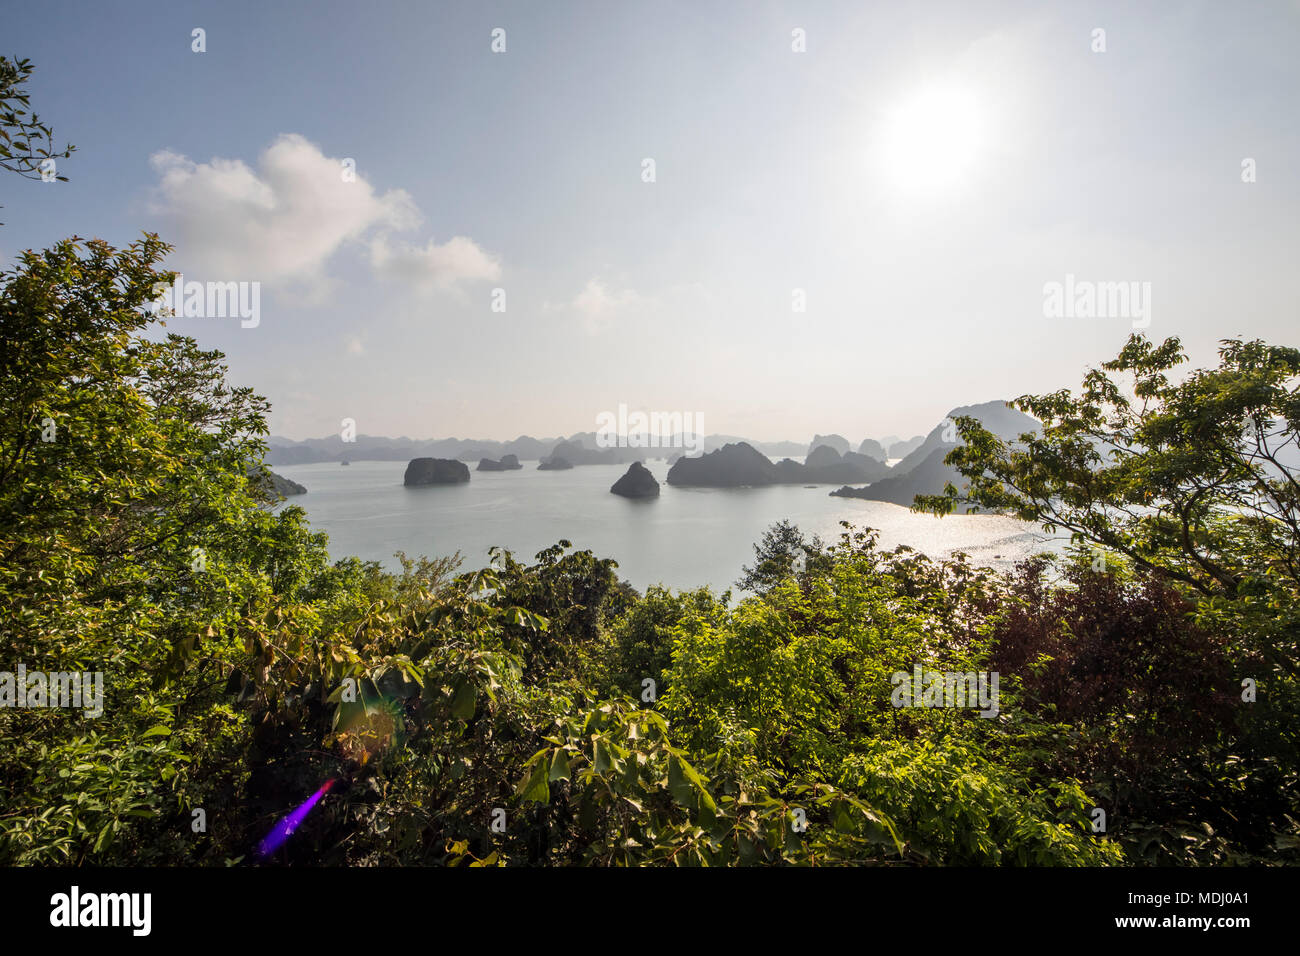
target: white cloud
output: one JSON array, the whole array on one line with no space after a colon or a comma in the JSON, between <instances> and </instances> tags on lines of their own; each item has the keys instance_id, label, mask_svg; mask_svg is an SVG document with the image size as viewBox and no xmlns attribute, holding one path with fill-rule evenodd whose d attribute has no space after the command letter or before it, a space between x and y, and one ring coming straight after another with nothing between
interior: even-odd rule
<instances>
[{"instance_id":1,"label":"white cloud","mask_svg":"<svg viewBox=\"0 0 1300 956\"><path fill-rule=\"evenodd\" d=\"M391 241L387 235L381 235L372 240L370 248L371 265L380 277L402 280L421 285L434 285L442 287L464 280L498 279L501 273L500 263L469 238L457 235L439 246L431 240L423 246Z\"/></svg>"},{"instance_id":2,"label":"white cloud","mask_svg":"<svg viewBox=\"0 0 1300 956\"><path fill-rule=\"evenodd\" d=\"M588 331L596 331L626 307L636 304L641 298L634 290L626 289L620 292L611 292L599 278L591 278L573 300L570 306L580 315Z\"/></svg>"},{"instance_id":3,"label":"white cloud","mask_svg":"<svg viewBox=\"0 0 1300 956\"><path fill-rule=\"evenodd\" d=\"M324 266L332 256L348 243L369 243L371 263L383 277L446 285L460 279L493 278L500 266L471 240L460 236L440 245L394 247L386 235L391 230L411 230L420 223L420 212L406 190L392 189L381 194L359 173L345 182L342 159L329 157L299 134L282 134L261 154L255 170L239 159L215 158L204 164L165 149L150 157L159 178L148 209L162 221L161 234L178 248L173 266L198 278L277 280L321 284L326 280Z\"/></svg>"}]
</instances>

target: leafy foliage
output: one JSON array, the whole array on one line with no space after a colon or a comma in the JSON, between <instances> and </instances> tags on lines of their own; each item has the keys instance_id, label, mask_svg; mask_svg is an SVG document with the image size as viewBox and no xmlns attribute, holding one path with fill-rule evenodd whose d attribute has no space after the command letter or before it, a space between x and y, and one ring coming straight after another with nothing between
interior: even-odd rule
<instances>
[{"instance_id":1,"label":"leafy foliage","mask_svg":"<svg viewBox=\"0 0 1300 956\"><path fill-rule=\"evenodd\" d=\"M24 87L34 70L31 61L0 56L0 169L17 174L25 178L39 180L43 178L43 164L49 161L69 157L76 147L68 144L61 152L55 149L52 129L40 121L39 116L30 110L30 96ZM66 176L55 174L54 179L58 181L68 181Z\"/></svg>"},{"instance_id":2,"label":"leafy foliage","mask_svg":"<svg viewBox=\"0 0 1300 956\"><path fill-rule=\"evenodd\" d=\"M102 717L59 708L0 708L0 862L22 864L671 865L976 864L1073 865L1295 861L1297 800L1290 556L1296 544L1284 518L1229 508L1225 480L1257 466L1234 487L1284 515L1286 483L1223 436L1217 456L1196 458L1181 436L1194 407L1150 384L1181 425L1136 421L1124 447L1160 456L1105 478L1108 524L1090 514L1073 426L1050 425L1041 443L1011 459L968 425L962 467L1031 480L1045 498L1017 498L1017 509L1074 508L1064 519L1101 537L1119 556L1103 570L1032 562L1010 575L972 567L963 555L937 562L906 548L882 553L872 532L850 529L831 547L785 522L768 531L741 583L752 598L652 589L642 597L616 577L617 564L561 541L528 562L499 551L489 567L462 571L460 557L407 559L396 574L350 557L333 563L301 510L272 501L259 475L268 406L248 388L228 386L222 357L181 336L154 337L149 303L166 245L149 235L125 250L75 239L24 257L0 288L0 635L7 661L45 671L103 671L106 691ZM891 676L918 668L1002 673L1000 712L895 706ZM1291 412L1281 385L1289 352L1233 350L1223 392L1252 391L1251 408ZM286 813L329 782L328 794L272 858L258 856L259 842ZM1160 491L1124 520L1141 474ZM976 483L978 494L1006 505L1008 482ZM1242 703L1241 675L1258 676L1260 703ZM1167 361L1135 346L1128 365ZM1107 809L1113 829L1094 832L1095 809ZM1239 420L1226 396L1216 428ZM1218 482L1197 497L1192 483Z\"/></svg>"}]
</instances>

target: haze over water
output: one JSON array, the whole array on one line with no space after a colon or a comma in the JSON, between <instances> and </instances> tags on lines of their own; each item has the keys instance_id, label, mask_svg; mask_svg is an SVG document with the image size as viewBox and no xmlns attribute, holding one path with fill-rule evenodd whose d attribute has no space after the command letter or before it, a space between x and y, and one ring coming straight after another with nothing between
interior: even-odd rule
<instances>
[{"instance_id":1,"label":"haze over water","mask_svg":"<svg viewBox=\"0 0 1300 956\"><path fill-rule=\"evenodd\" d=\"M409 488L402 486L405 461L356 461L345 467L336 462L275 466L277 472L307 487L308 493L286 501L306 509L314 529L328 532L333 559L355 556L398 568L393 552L436 557L460 551L465 559L462 571L488 564L488 548L496 544L514 552L516 559L529 564L536 553L562 539L619 562L618 574L640 590L657 583L679 590L707 585L722 591L732 586L746 564L753 565L753 546L771 524L786 518L827 542L839 540L841 519L879 529L882 548L906 544L937 558L964 549L976 564L1005 568L1034 552L1058 548L1040 529L1012 518L989 515L931 517L889 503L831 497L832 486L783 485L740 489L680 488L666 484L667 464L657 460L646 464L662 485L659 499L629 500L609 493L610 486L626 471L626 465L588 465L562 471L537 471L535 461L514 472L473 472L469 483Z\"/></svg>"}]
</instances>

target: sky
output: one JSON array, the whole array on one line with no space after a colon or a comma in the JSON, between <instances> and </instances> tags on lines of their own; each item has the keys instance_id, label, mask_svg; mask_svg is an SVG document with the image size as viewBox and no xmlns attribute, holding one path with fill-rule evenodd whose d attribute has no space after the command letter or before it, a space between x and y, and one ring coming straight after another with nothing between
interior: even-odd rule
<instances>
[{"instance_id":1,"label":"sky","mask_svg":"<svg viewBox=\"0 0 1300 956\"><path fill-rule=\"evenodd\" d=\"M504 439L592 431L602 411L691 412L707 431L775 441L836 432L851 439L927 433L952 407L1078 386L1085 368L1112 358L1135 327L1155 339L1179 335L1195 365L1213 364L1218 340L1235 335L1300 345L1300 3L803 3L333 2L113 3L4 1L4 54L33 60L32 106L76 152L57 167L68 183L0 182L0 264L74 234L124 245L152 230L176 247L166 263L190 281L259 283L257 324L213 315L167 318L167 328L227 354L232 380L272 400L271 432L296 439L337 434L345 417L363 434ZM1088 283L1124 283L1132 299L1095 310L1047 307L1053 282L1074 301Z\"/></svg>"}]
</instances>

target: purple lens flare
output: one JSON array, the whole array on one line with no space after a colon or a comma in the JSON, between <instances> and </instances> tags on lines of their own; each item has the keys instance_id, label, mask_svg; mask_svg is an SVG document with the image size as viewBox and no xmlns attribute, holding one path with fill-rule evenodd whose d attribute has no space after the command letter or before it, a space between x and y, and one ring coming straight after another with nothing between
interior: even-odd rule
<instances>
[{"instance_id":1,"label":"purple lens flare","mask_svg":"<svg viewBox=\"0 0 1300 956\"><path fill-rule=\"evenodd\" d=\"M259 845L258 852L260 856L266 857L272 854L290 837L312 809L329 790L336 781L331 778L316 792L278 823Z\"/></svg>"}]
</instances>

